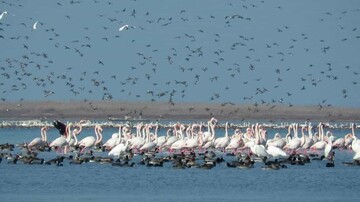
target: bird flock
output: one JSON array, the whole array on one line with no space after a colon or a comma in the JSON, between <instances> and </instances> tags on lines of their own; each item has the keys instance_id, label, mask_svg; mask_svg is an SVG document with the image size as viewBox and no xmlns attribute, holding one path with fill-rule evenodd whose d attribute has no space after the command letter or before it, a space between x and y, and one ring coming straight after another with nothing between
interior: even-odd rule
<instances>
[{"instance_id":1,"label":"bird flock","mask_svg":"<svg viewBox=\"0 0 360 202\"><path fill-rule=\"evenodd\" d=\"M188 124L176 123L164 129L167 133L161 136L159 124L147 123L138 123L133 126L129 123L117 125L118 131L110 136L108 140L103 139L103 129L99 124L94 127L94 135L85 136L81 134L83 127L87 122L83 120L65 125L59 121L54 121L53 126L59 130L60 136L52 141L47 139L48 126L42 126L40 136L29 142L15 145L7 143L0 145L1 153L1 159L6 159L8 164L15 164L19 162L26 164L43 164L63 166L65 161L71 164L79 164L94 162L116 166L132 167L139 165L161 167L167 162L172 162L172 168L199 168L210 169L223 162L227 167L248 169L256 167L254 163L260 161L263 169L277 170L289 167L286 165L304 165L313 161L326 160L325 167L335 167L335 152L354 151L352 162L342 162L342 165L351 166L360 166L360 142L355 133L356 126L352 122L350 132L342 137L336 137L327 127L325 123L319 123L316 128L310 123L301 124L293 123L288 126L286 134L275 133L272 138L267 132L267 128L258 123L253 124L245 129L231 126L227 121L225 124L224 135L218 135L218 119L212 118L206 123L192 123ZM41 157L43 152L50 152L57 155L52 159L45 159ZM18 152L14 152L15 147L22 149Z\"/></svg>"},{"instance_id":2,"label":"bird flock","mask_svg":"<svg viewBox=\"0 0 360 202\"><path fill-rule=\"evenodd\" d=\"M334 105L347 106L358 106L358 99L360 65L357 59L360 45L359 21L360 5L349 5L346 1L336 8L331 4L321 4L320 8L308 2L282 3L259 0L255 1L183 2L149 2L140 0L120 2L116 1L71 1L32 3L20 0L12 1L3 0L0 9L0 40L2 50L0 54L0 86L2 102L11 101L20 102L24 100L85 100L92 109L91 100L109 100L162 101L173 105L177 102L211 102L225 105L237 103L250 103L254 105L253 112L258 112L257 106L261 105L272 109L279 105L292 106L302 104L317 105L320 109Z\"/></svg>"}]
</instances>

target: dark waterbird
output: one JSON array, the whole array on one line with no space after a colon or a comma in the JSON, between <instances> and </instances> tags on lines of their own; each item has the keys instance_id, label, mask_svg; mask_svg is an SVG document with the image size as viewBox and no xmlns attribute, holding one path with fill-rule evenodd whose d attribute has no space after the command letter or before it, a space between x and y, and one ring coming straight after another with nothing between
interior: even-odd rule
<instances>
[{"instance_id":1,"label":"dark waterbird","mask_svg":"<svg viewBox=\"0 0 360 202\"><path fill-rule=\"evenodd\" d=\"M66 135L66 125L63 123L57 120L53 121L53 126L57 129L59 130L60 135Z\"/></svg>"}]
</instances>

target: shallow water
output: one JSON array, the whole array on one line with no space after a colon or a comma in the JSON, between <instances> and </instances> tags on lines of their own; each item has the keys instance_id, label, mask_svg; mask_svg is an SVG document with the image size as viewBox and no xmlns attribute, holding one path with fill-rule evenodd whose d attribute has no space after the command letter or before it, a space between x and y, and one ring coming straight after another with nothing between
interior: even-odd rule
<instances>
[{"instance_id":1,"label":"shallow water","mask_svg":"<svg viewBox=\"0 0 360 202\"><path fill-rule=\"evenodd\" d=\"M353 151L336 151L335 160L335 168L325 168L326 161L314 161L304 166L293 166L289 165L287 169L275 170L261 170L262 163L255 163L255 168L247 170L226 167L225 163L218 164L214 169L207 170L192 168L182 170L172 168L171 163L165 163L163 167L149 167L138 165L132 168L114 167L109 164L87 163L80 165L70 165L65 159L64 166L60 167L53 165L27 165L19 163L15 165L7 164L5 158L0 165L0 171L2 178L0 182L0 193L3 201L62 201L66 200L83 201L97 201L101 200L126 201L224 201L244 200L261 201L267 200L276 201L294 200L299 201L309 200L320 201L354 201L360 196L356 185L359 180L360 167L344 166L340 162L352 160ZM38 136L40 130L36 128L1 128L0 133L0 143L8 142L15 144L29 141ZM38 155L47 161L57 155L53 152L43 152ZM58 131L50 129L48 133L49 142L58 136ZM116 129L109 128L104 130L104 139L109 138ZM231 161L234 157L218 153L218 156L223 156L226 161ZM347 130L334 131L339 137L348 132ZM92 134L92 130L88 129L83 132L85 136ZM270 136L276 132L284 132L281 130L270 130ZM99 152L94 155L108 155L104 152ZM17 153L21 151L17 148L11 153ZM136 156L133 161L138 162L140 157ZM219 130L217 135L223 135L223 131ZM159 135L164 135L165 131L161 130Z\"/></svg>"}]
</instances>

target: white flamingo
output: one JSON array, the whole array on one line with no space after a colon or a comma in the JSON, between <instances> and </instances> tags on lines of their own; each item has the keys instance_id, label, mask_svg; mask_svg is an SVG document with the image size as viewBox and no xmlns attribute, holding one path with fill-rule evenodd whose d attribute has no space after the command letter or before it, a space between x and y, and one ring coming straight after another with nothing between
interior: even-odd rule
<instances>
[{"instance_id":1,"label":"white flamingo","mask_svg":"<svg viewBox=\"0 0 360 202\"><path fill-rule=\"evenodd\" d=\"M205 132L204 132L202 140L202 149L205 149L206 150L212 147L214 147L215 135L215 126L217 122L217 121L214 123L210 122L210 130L211 130L209 134L211 135L209 139L208 137L206 142L204 139L204 137L205 139L207 135L205 136Z\"/></svg>"},{"instance_id":2,"label":"white flamingo","mask_svg":"<svg viewBox=\"0 0 360 202\"><path fill-rule=\"evenodd\" d=\"M69 143L71 134L68 134L67 137L63 136L61 136L52 141L49 145L49 147L53 148L57 148L57 152L61 152L62 151L63 153L67 153L68 143ZM66 126L66 132L70 126L71 127L72 124L71 123Z\"/></svg>"},{"instance_id":3,"label":"white flamingo","mask_svg":"<svg viewBox=\"0 0 360 202\"><path fill-rule=\"evenodd\" d=\"M274 146L282 149L286 144L286 142L281 136L279 133L275 133L274 138L272 139L267 140L266 145L267 146ZM288 131L288 132L285 136L285 137L289 135L287 134L290 134L291 126L289 126Z\"/></svg>"},{"instance_id":4,"label":"white flamingo","mask_svg":"<svg viewBox=\"0 0 360 202\"><path fill-rule=\"evenodd\" d=\"M151 141L151 137L150 128L153 126L149 125L146 128L147 132L146 130L146 142L144 143L140 149L140 151L150 151L156 148L157 144L155 142ZM158 125L156 128L157 131L158 127Z\"/></svg>"},{"instance_id":5,"label":"white flamingo","mask_svg":"<svg viewBox=\"0 0 360 202\"><path fill-rule=\"evenodd\" d=\"M258 123L256 123L255 128L255 141L253 145L251 147L251 152L260 158L265 158L263 157L269 158L270 156L268 152L267 152L265 147L264 146L259 144L260 142L260 137Z\"/></svg>"},{"instance_id":6,"label":"white flamingo","mask_svg":"<svg viewBox=\"0 0 360 202\"><path fill-rule=\"evenodd\" d=\"M111 137L111 138L108 139L103 145L104 148L105 146L105 149L109 151L118 144L120 144L116 142L118 142L118 140L122 134L122 126L120 123L119 128L119 129L118 133L113 133Z\"/></svg>"},{"instance_id":7,"label":"white flamingo","mask_svg":"<svg viewBox=\"0 0 360 202\"><path fill-rule=\"evenodd\" d=\"M214 139L212 135L214 133L212 132L213 128L212 127L216 125L218 121L213 116L207 123L208 130L204 132L203 132L202 136L203 134L203 143L205 144L210 141L214 141L212 140Z\"/></svg>"},{"instance_id":8,"label":"white flamingo","mask_svg":"<svg viewBox=\"0 0 360 202\"><path fill-rule=\"evenodd\" d=\"M268 146L266 150L268 154L269 154L275 158L283 157L287 157L288 156L287 153L278 147L270 145L271 146Z\"/></svg>"},{"instance_id":9,"label":"white flamingo","mask_svg":"<svg viewBox=\"0 0 360 202\"><path fill-rule=\"evenodd\" d=\"M308 128L308 134L310 135L306 136L304 133L305 128L306 130L306 126L304 125L301 130L302 130L302 134L305 138L305 142L302 146L302 149L306 152L314 143L314 141L312 133L312 128L311 123L309 123Z\"/></svg>"},{"instance_id":10,"label":"white flamingo","mask_svg":"<svg viewBox=\"0 0 360 202\"><path fill-rule=\"evenodd\" d=\"M135 150L139 150L145 143L146 142L145 138L146 134L145 129L146 131L146 127L142 127L144 126L142 124L138 124L137 127L137 133L136 137L132 137L132 139L130 141L130 146L131 144L130 148L134 150L135 148ZM141 132L142 129L142 134Z\"/></svg>"},{"instance_id":11,"label":"white flamingo","mask_svg":"<svg viewBox=\"0 0 360 202\"><path fill-rule=\"evenodd\" d=\"M102 138L102 133L101 135L102 130L101 126L97 125L94 129L96 137L92 136L88 136L82 139L79 143L79 147L83 147L80 153L82 153L86 150L90 149L96 145L101 142Z\"/></svg>"},{"instance_id":12,"label":"white flamingo","mask_svg":"<svg viewBox=\"0 0 360 202\"><path fill-rule=\"evenodd\" d=\"M120 143L113 148L112 148L108 154L110 156L117 156L119 158L121 154L123 154L128 150L129 140L130 142L129 138L128 141L127 139L124 145L124 143ZM118 138L121 139L121 138L122 137Z\"/></svg>"},{"instance_id":13,"label":"white flamingo","mask_svg":"<svg viewBox=\"0 0 360 202\"><path fill-rule=\"evenodd\" d=\"M305 140L304 137L305 139L304 135L301 139L299 138L298 137L298 125L296 124L293 125L294 136L284 147L283 149L289 151L289 152L293 152L297 150L301 147Z\"/></svg>"},{"instance_id":14,"label":"white flamingo","mask_svg":"<svg viewBox=\"0 0 360 202\"><path fill-rule=\"evenodd\" d=\"M185 147L188 149L193 151L193 150L199 146L200 139L200 135L199 134L195 134L194 129L194 128L198 125L194 124L193 125L191 128L191 137L188 138L185 144Z\"/></svg>"},{"instance_id":15,"label":"white flamingo","mask_svg":"<svg viewBox=\"0 0 360 202\"><path fill-rule=\"evenodd\" d=\"M75 127L72 132L71 129L72 124L68 125L70 126L66 128L67 130L67 134L69 134L71 136L69 141L68 144L69 147L74 147L78 146L78 141L76 136L80 134L82 130L82 126L86 121L84 120L82 120L80 121L74 125Z\"/></svg>"},{"instance_id":16,"label":"white flamingo","mask_svg":"<svg viewBox=\"0 0 360 202\"><path fill-rule=\"evenodd\" d=\"M332 143L330 139L329 138L327 145L325 147L324 151L324 155L326 159L331 159L333 158L333 154Z\"/></svg>"},{"instance_id":17,"label":"white flamingo","mask_svg":"<svg viewBox=\"0 0 360 202\"><path fill-rule=\"evenodd\" d=\"M355 124L353 123L351 124L352 132L353 139L352 144L352 150L356 153L360 152L360 141L357 137L355 133Z\"/></svg>"},{"instance_id":18,"label":"white flamingo","mask_svg":"<svg viewBox=\"0 0 360 202\"><path fill-rule=\"evenodd\" d=\"M45 146L47 143L47 138L46 131L48 130L48 126L47 128L46 126L41 128L41 138L39 137L35 138L27 145L29 149L32 148L37 148Z\"/></svg>"},{"instance_id":19,"label":"white flamingo","mask_svg":"<svg viewBox=\"0 0 360 202\"><path fill-rule=\"evenodd\" d=\"M168 130L167 128L166 136L158 136L157 129L155 132L155 143L156 143L158 148L160 149L158 150L162 150L162 149L167 141L170 136L171 138L170 132L171 134L172 129L170 127Z\"/></svg>"},{"instance_id":20,"label":"white flamingo","mask_svg":"<svg viewBox=\"0 0 360 202\"><path fill-rule=\"evenodd\" d=\"M326 140L325 142L324 139L323 129L323 125L321 122L318 127L319 127L319 141L315 142L310 148L310 150L315 151L320 150L324 150L327 144Z\"/></svg>"},{"instance_id":21,"label":"white flamingo","mask_svg":"<svg viewBox=\"0 0 360 202\"><path fill-rule=\"evenodd\" d=\"M230 142L230 138L228 134L228 128L229 124L227 121L225 124L225 133L224 137L220 137L214 140L216 141L214 143L215 149L222 149L224 151L227 146L228 146Z\"/></svg>"},{"instance_id":22,"label":"white flamingo","mask_svg":"<svg viewBox=\"0 0 360 202\"><path fill-rule=\"evenodd\" d=\"M242 139L242 135L240 131L240 129L236 129L234 132L234 133L230 139L230 143L228 145L225 149L226 151L230 150L234 150L233 151L234 154L240 147L244 146L244 143Z\"/></svg>"},{"instance_id":23,"label":"white flamingo","mask_svg":"<svg viewBox=\"0 0 360 202\"><path fill-rule=\"evenodd\" d=\"M173 152L171 151L182 150L185 146L186 140L183 134L183 130L187 128L183 125L180 126L179 135L179 139L170 146L170 151Z\"/></svg>"},{"instance_id":24,"label":"white flamingo","mask_svg":"<svg viewBox=\"0 0 360 202\"><path fill-rule=\"evenodd\" d=\"M163 145L163 148L170 148L172 144L178 140L178 136L176 135L178 135L175 129L172 131L174 131L172 136L170 136L170 133L172 129L168 129L167 133L169 136L168 135L167 139Z\"/></svg>"},{"instance_id":25,"label":"white flamingo","mask_svg":"<svg viewBox=\"0 0 360 202\"><path fill-rule=\"evenodd\" d=\"M360 160L360 152L356 152L354 155L353 160Z\"/></svg>"}]
</instances>

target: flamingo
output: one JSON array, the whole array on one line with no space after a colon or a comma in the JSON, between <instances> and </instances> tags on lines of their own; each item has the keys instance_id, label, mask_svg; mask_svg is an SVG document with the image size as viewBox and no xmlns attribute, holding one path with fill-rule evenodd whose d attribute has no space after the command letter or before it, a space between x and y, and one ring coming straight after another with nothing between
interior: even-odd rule
<instances>
[{"instance_id":1,"label":"flamingo","mask_svg":"<svg viewBox=\"0 0 360 202\"><path fill-rule=\"evenodd\" d=\"M83 147L80 153L82 153L86 150L91 148L101 142L102 138L101 132L102 130L101 126L98 125L94 127L96 138L93 136L88 136L82 139L79 143L79 147Z\"/></svg>"},{"instance_id":2,"label":"flamingo","mask_svg":"<svg viewBox=\"0 0 360 202\"><path fill-rule=\"evenodd\" d=\"M360 152L356 152L353 158L353 160L360 160Z\"/></svg>"},{"instance_id":3,"label":"flamingo","mask_svg":"<svg viewBox=\"0 0 360 202\"><path fill-rule=\"evenodd\" d=\"M122 135L119 134L118 140L117 141L117 145L110 150L108 154L110 156L118 156L119 159L120 155L126 152L130 141L130 139L127 139L125 143L126 144L122 143L121 144Z\"/></svg>"},{"instance_id":4,"label":"flamingo","mask_svg":"<svg viewBox=\"0 0 360 202\"><path fill-rule=\"evenodd\" d=\"M183 125L180 126L179 135L179 139L170 146L170 151L178 150L182 150L184 147L186 142L186 138L185 140L183 133L183 130L187 128Z\"/></svg>"},{"instance_id":5,"label":"flamingo","mask_svg":"<svg viewBox=\"0 0 360 202\"><path fill-rule=\"evenodd\" d=\"M217 119L216 119L213 117L207 122L208 126L208 130L204 132L203 132L202 136L203 134L203 141L205 145L208 142L213 140L212 131L212 126L215 125L216 125L217 121L218 123Z\"/></svg>"},{"instance_id":6,"label":"flamingo","mask_svg":"<svg viewBox=\"0 0 360 202\"><path fill-rule=\"evenodd\" d=\"M242 139L242 135L239 129L236 129L233 136L232 137L229 144L228 145L225 149L226 150L233 150L234 154L236 150L241 147L244 146L244 143Z\"/></svg>"},{"instance_id":7,"label":"flamingo","mask_svg":"<svg viewBox=\"0 0 360 202\"><path fill-rule=\"evenodd\" d=\"M351 143L353 139L353 135L350 133L341 138L336 139L333 143L333 148L336 149L334 148L342 149L346 147L351 144Z\"/></svg>"},{"instance_id":8,"label":"flamingo","mask_svg":"<svg viewBox=\"0 0 360 202\"><path fill-rule=\"evenodd\" d=\"M39 137L35 138L27 145L29 149L35 147L37 148L45 146L47 143L47 137L46 132L48 129L49 128L45 126L41 128L41 138Z\"/></svg>"},{"instance_id":9,"label":"flamingo","mask_svg":"<svg viewBox=\"0 0 360 202\"><path fill-rule=\"evenodd\" d=\"M302 147L306 153L306 150L310 148L314 143L314 141L312 133L312 128L311 123L309 123L308 128L308 135L307 137L304 133L305 128L306 129L304 125L302 128L302 133L305 138L305 142Z\"/></svg>"},{"instance_id":10,"label":"flamingo","mask_svg":"<svg viewBox=\"0 0 360 202\"><path fill-rule=\"evenodd\" d=\"M155 136L155 143L156 143L158 148L161 150L167 141L170 136L171 138L170 134L172 130L173 129L168 128L170 129L167 129L166 136L162 136L158 137L157 131L156 129Z\"/></svg>"},{"instance_id":11,"label":"flamingo","mask_svg":"<svg viewBox=\"0 0 360 202\"><path fill-rule=\"evenodd\" d=\"M111 150L108 154L110 156L117 156L119 158L121 154L124 154L126 152L130 141L128 139L125 144L123 143L121 143L117 145L112 149Z\"/></svg>"},{"instance_id":12,"label":"flamingo","mask_svg":"<svg viewBox=\"0 0 360 202\"><path fill-rule=\"evenodd\" d=\"M146 130L146 141L142 146L140 149L140 151L150 151L155 148L156 148L157 144L155 142L151 141L151 139L150 128L153 126L149 125L146 128L147 132ZM157 131L158 127L158 125L156 128Z\"/></svg>"},{"instance_id":13,"label":"flamingo","mask_svg":"<svg viewBox=\"0 0 360 202\"><path fill-rule=\"evenodd\" d=\"M347 134L345 137L345 141L344 146L345 148L349 148L352 143L353 139L354 139L352 134Z\"/></svg>"},{"instance_id":14,"label":"flamingo","mask_svg":"<svg viewBox=\"0 0 360 202\"><path fill-rule=\"evenodd\" d=\"M137 129L137 136L132 138L130 143L131 144L130 148L133 149L139 150L145 143L146 142L145 137L146 134L145 133L146 127L142 127L144 126L142 124L138 124ZM141 127L143 131L142 132L142 136L144 137L140 137L141 135Z\"/></svg>"},{"instance_id":15,"label":"flamingo","mask_svg":"<svg viewBox=\"0 0 360 202\"><path fill-rule=\"evenodd\" d=\"M220 137L215 140L214 145L216 149L221 148L224 150L225 150L225 148L229 145L230 141L230 137L228 135L228 128L229 124L227 121L225 124L225 133L224 137Z\"/></svg>"},{"instance_id":16,"label":"flamingo","mask_svg":"<svg viewBox=\"0 0 360 202\"><path fill-rule=\"evenodd\" d=\"M321 122L318 127L319 127L319 136L320 140L314 143L310 148L310 150L314 151L321 150L325 149L327 142L325 141L324 140L323 128L323 124Z\"/></svg>"},{"instance_id":17,"label":"flamingo","mask_svg":"<svg viewBox=\"0 0 360 202\"><path fill-rule=\"evenodd\" d=\"M275 158L283 157L287 157L288 156L285 151L284 152L281 148L271 145L269 146L268 146L266 150L268 154L269 154Z\"/></svg>"},{"instance_id":18,"label":"flamingo","mask_svg":"<svg viewBox=\"0 0 360 202\"><path fill-rule=\"evenodd\" d=\"M163 145L163 148L170 148L172 144L176 142L178 139L177 134L178 136L176 129L174 129L173 136L169 136L166 141ZM168 134L170 134L170 131L173 129L168 129Z\"/></svg>"},{"instance_id":19,"label":"flamingo","mask_svg":"<svg viewBox=\"0 0 360 202\"><path fill-rule=\"evenodd\" d=\"M325 159L326 158L330 160L333 159L333 151L332 146L332 142L329 138L328 143L325 147L324 152Z\"/></svg>"},{"instance_id":20,"label":"flamingo","mask_svg":"<svg viewBox=\"0 0 360 202\"><path fill-rule=\"evenodd\" d=\"M211 134L210 138L207 138L207 143L205 140L204 142L204 137L205 139L207 135L205 134L203 134L202 141L202 149L206 149L205 150L209 149L209 148L214 146L215 136L215 126L217 122L217 121L214 123L210 122L210 127L211 131L210 134Z\"/></svg>"},{"instance_id":21,"label":"flamingo","mask_svg":"<svg viewBox=\"0 0 360 202\"><path fill-rule=\"evenodd\" d=\"M193 151L195 148L199 146L199 142L203 142L201 141L200 140L200 135L198 134L195 135L194 128L195 127L197 126L195 123L191 128L191 138L187 139L186 144L185 142L185 147Z\"/></svg>"},{"instance_id":22,"label":"flamingo","mask_svg":"<svg viewBox=\"0 0 360 202\"><path fill-rule=\"evenodd\" d=\"M279 133L275 133L274 138L269 140L267 140L266 145L267 146L274 146L282 149L286 144L286 142L282 137L281 139L281 135ZM286 135L287 137L289 133L290 134L291 127L289 126L288 130L288 134Z\"/></svg>"},{"instance_id":23,"label":"flamingo","mask_svg":"<svg viewBox=\"0 0 360 202\"><path fill-rule=\"evenodd\" d=\"M258 123L256 123L255 128L255 140L254 144L250 147L252 153L259 157L263 159L265 156L266 158L270 157L269 153L266 150L264 146L259 144L260 142L260 137Z\"/></svg>"},{"instance_id":24,"label":"flamingo","mask_svg":"<svg viewBox=\"0 0 360 202\"><path fill-rule=\"evenodd\" d=\"M303 144L305 140L304 134L301 139L299 138L298 137L298 125L296 124L293 125L294 137L284 146L284 150L293 151L295 151L299 149Z\"/></svg>"},{"instance_id":25,"label":"flamingo","mask_svg":"<svg viewBox=\"0 0 360 202\"><path fill-rule=\"evenodd\" d=\"M104 148L105 146L105 149L109 151L118 144L118 140L120 137L122 133L121 134L122 129L122 125L120 123L119 128L119 129L118 133L113 133L111 137L111 138L108 139L103 145Z\"/></svg>"},{"instance_id":26,"label":"flamingo","mask_svg":"<svg viewBox=\"0 0 360 202\"><path fill-rule=\"evenodd\" d=\"M305 135L304 130L306 129L306 125L303 125L301 129L303 140L304 142L301 148L304 152L305 153L307 152L307 148L308 150L314 143L314 141L312 137L312 133L310 132L309 132L309 136ZM308 126L308 131L310 131L312 130L312 127L310 123Z\"/></svg>"},{"instance_id":27,"label":"flamingo","mask_svg":"<svg viewBox=\"0 0 360 202\"><path fill-rule=\"evenodd\" d=\"M226 151L231 150L233 150L233 153L236 153L236 150L245 145L244 144L244 143L241 137L239 136L237 137L232 138L229 144L228 145L225 149Z\"/></svg>"},{"instance_id":28,"label":"flamingo","mask_svg":"<svg viewBox=\"0 0 360 202\"><path fill-rule=\"evenodd\" d=\"M76 136L80 134L82 130L82 123L83 125L86 121L84 120L82 120L75 124L76 129L75 127L73 131L71 131L71 129L72 123L68 128L67 126L67 130L66 134L68 134L72 137L70 137L70 141L68 142L68 146L70 147L74 147L78 146L78 141Z\"/></svg>"},{"instance_id":29,"label":"flamingo","mask_svg":"<svg viewBox=\"0 0 360 202\"><path fill-rule=\"evenodd\" d=\"M58 148L57 151L58 152L62 150L64 152L62 153L67 153L67 149L68 143L69 142L71 137L70 136L72 135L68 134L67 137L63 136L61 136L52 141L49 145L49 147L54 148ZM70 128L72 124L71 123L66 126L67 127L66 129L67 131L69 126ZM64 149L61 148L65 147L64 148Z\"/></svg>"},{"instance_id":30,"label":"flamingo","mask_svg":"<svg viewBox=\"0 0 360 202\"><path fill-rule=\"evenodd\" d=\"M353 123L351 124L352 132L353 139L352 144L352 150L356 153L360 152L360 141L355 134L355 124Z\"/></svg>"}]
</instances>

